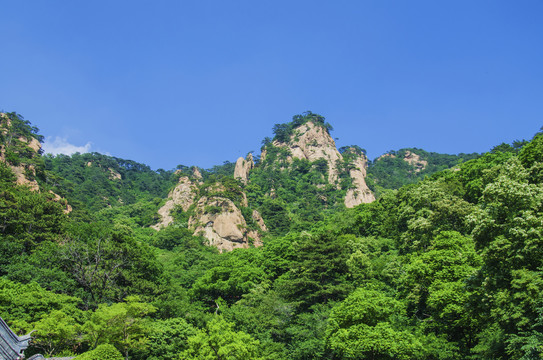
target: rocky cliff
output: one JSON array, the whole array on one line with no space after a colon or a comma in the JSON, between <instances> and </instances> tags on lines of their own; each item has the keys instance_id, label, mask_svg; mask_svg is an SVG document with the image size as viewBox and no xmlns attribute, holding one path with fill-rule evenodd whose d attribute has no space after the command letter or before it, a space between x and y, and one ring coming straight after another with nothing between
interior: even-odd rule
<instances>
[{"instance_id":1,"label":"rocky cliff","mask_svg":"<svg viewBox=\"0 0 543 360\"><path fill-rule=\"evenodd\" d=\"M275 147L287 150L287 162L291 162L296 158L312 162L322 159L326 161L328 177L328 183L340 188L338 181L341 173L347 171L348 175L352 181L352 185L347 191L344 201L345 206L349 207L353 207L363 203L368 203L374 201L375 197L365 182L367 163L367 159L364 154L356 152L354 148L347 151L345 158L338 150L334 141L325 127L319 124L316 124L311 121L308 121L293 129L289 137L288 141L280 141L276 140L271 143ZM261 156L262 161L266 160L267 152L265 148ZM346 165L348 170L337 167Z\"/></svg>"},{"instance_id":2,"label":"rocky cliff","mask_svg":"<svg viewBox=\"0 0 543 360\"><path fill-rule=\"evenodd\" d=\"M194 235L202 235L209 241L209 245L217 247L221 251L230 251L236 248L247 248L252 244L259 247L262 244L258 230L249 228L240 208L236 206L232 200L218 196L204 196L199 199L194 212L189 221L189 228L194 229ZM262 231L267 231L259 214L254 209L253 216Z\"/></svg>"},{"instance_id":3,"label":"rocky cliff","mask_svg":"<svg viewBox=\"0 0 543 360\"><path fill-rule=\"evenodd\" d=\"M173 217L171 216L171 212L176 206L180 206L185 212L193 204L198 191L197 185L186 176L182 176L173 190L170 191L166 202L158 211L161 221L152 227L156 230L169 225L174 221Z\"/></svg>"},{"instance_id":4,"label":"rocky cliff","mask_svg":"<svg viewBox=\"0 0 543 360\"><path fill-rule=\"evenodd\" d=\"M347 190L344 202L347 208L351 208L361 204L362 203L369 203L375 201L375 197L367 185L365 181L366 176L367 160L366 156L363 154L356 154L350 162L349 167L349 174L352 180L352 187Z\"/></svg>"},{"instance_id":5,"label":"rocky cliff","mask_svg":"<svg viewBox=\"0 0 543 360\"><path fill-rule=\"evenodd\" d=\"M228 188L223 184L219 182L208 185L199 184L193 175L192 179L186 176L180 177L179 182L169 194L165 205L160 208L158 212L161 218L160 222L152 227L156 230L169 226L174 220L171 213L177 205L189 215L188 228L193 231L195 236L202 236L207 239L208 245L217 247L221 251L230 251L236 248L246 248L252 245L261 246L261 232L267 231L264 221L257 210L249 211L245 219L242 209L248 207L247 198L237 183L228 184L237 188ZM236 201L231 200L228 196L235 196Z\"/></svg>"},{"instance_id":6,"label":"rocky cliff","mask_svg":"<svg viewBox=\"0 0 543 360\"><path fill-rule=\"evenodd\" d=\"M237 159L235 166L234 173L234 178L241 180L244 184L247 184L249 171L254 168L254 163L252 154L248 154L246 158L245 159L241 157Z\"/></svg>"},{"instance_id":7,"label":"rocky cliff","mask_svg":"<svg viewBox=\"0 0 543 360\"><path fill-rule=\"evenodd\" d=\"M328 170L328 182L334 184L338 178L337 162L342 159L341 155L337 149L334 141L330 135L324 127L316 125L310 121L294 129L288 142L273 141L273 145L277 147L287 149L290 155L287 157L287 161L292 161L293 158L304 159L311 162L321 159L327 160Z\"/></svg>"}]
</instances>

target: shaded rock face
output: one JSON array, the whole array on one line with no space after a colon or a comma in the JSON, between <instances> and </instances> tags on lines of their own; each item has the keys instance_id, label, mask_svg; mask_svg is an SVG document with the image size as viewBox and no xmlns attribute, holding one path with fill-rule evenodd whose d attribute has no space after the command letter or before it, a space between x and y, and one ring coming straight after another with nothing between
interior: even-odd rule
<instances>
[{"instance_id":1,"label":"shaded rock face","mask_svg":"<svg viewBox=\"0 0 543 360\"><path fill-rule=\"evenodd\" d=\"M421 159L419 155L408 150L406 152L403 160L407 162L411 165L415 167L415 172L419 172L425 169L428 164L428 162L424 160Z\"/></svg>"},{"instance_id":2,"label":"shaded rock face","mask_svg":"<svg viewBox=\"0 0 543 360\"><path fill-rule=\"evenodd\" d=\"M253 210L252 217L258 225L262 231L266 232L268 231L264 221L262 217L258 211L257 210Z\"/></svg>"},{"instance_id":3,"label":"shaded rock face","mask_svg":"<svg viewBox=\"0 0 543 360\"><path fill-rule=\"evenodd\" d=\"M333 139L323 127L315 125L311 122L307 122L294 130L294 134L292 135L288 144L274 141L273 146L287 148L290 152L291 156L287 160L292 161L292 158L305 159L311 162L321 159L325 159L328 164L328 182L332 184L336 182L338 178L337 161L343 158L337 149ZM265 157L265 153L261 157Z\"/></svg>"},{"instance_id":4,"label":"shaded rock face","mask_svg":"<svg viewBox=\"0 0 543 360\"><path fill-rule=\"evenodd\" d=\"M365 155L361 154L353 160L351 164L353 166L350 170L350 176L352 179L353 188L349 189L348 190L345 197L344 203L347 208L351 208L361 204L362 203L370 203L375 201L375 197L365 182L367 163L367 159Z\"/></svg>"},{"instance_id":5,"label":"shaded rock face","mask_svg":"<svg viewBox=\"0 0 543 360\"><path fill-rule=\"evenodd\" d=\"M198 201L195 211L195 215L189 219L189 227L194 229L194 235L202 235L209 241L209 245L217 247L221 251L230 251L236 248L248 248L250 236L254 241L254 246L261 246L260 235L255 231L248 231L246 222L241 211L231 200L226 198L213 196L209 197L203 196Z\"/></svg>"},{"instance_id":6,"label":"shaded rock face","mask_svg":"<svg viewBox=\"0 0 543 360\"><path fill-rule=\"evenodd\" d=\"M174 219L171 215L171 211L178 205L182 207L183 211L186 211L194 202L197 191L197 186L186 176L180 178L178 183L174 189L169 193L167 202L157 211L162 220L157 224L151 227L158 231L160 228L165 227L172 223Z\"/></svg>"},{"instance_id":7,"label":"shaded rock face","mask_svg":"<svg viewBox=\"0 0 543 360\"><path fill-rule=\"evenodd\" d=\"M254 168L254 162L252 154L248 154L245 160L241 157L237 159L235 166L234 174L234 178L241 180L244 184L247 184L249 171Z\"/></svg>"}]
</instances>

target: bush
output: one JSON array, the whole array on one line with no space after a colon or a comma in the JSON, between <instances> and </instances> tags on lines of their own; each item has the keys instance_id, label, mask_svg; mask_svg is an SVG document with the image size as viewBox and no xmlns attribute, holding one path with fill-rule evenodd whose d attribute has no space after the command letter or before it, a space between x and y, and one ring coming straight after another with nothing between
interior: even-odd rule
<instances>
[{"instance_id":1,"label":"bush","mask_svg":"<svg viewBox=\"0 0 543 360\"><path fill-rule=\"evenodd\" d=\"M75 360L122 360L124 359L122 355L113 345L109 344L102 344L94 349L76 357Z\"/></svg>"}]
</instances>

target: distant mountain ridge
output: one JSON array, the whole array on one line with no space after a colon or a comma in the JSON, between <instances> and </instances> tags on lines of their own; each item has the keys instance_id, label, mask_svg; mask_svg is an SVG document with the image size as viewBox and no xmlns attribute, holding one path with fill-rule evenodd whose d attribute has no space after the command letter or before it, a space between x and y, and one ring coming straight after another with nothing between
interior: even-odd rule
<instances>
[{"instance_id":1,"label":"distant mountain ridge","mask_svg":"<svg viewBox=\"0 0 543 360\"><path fill-rule=\"evenodd\" d=\"M397 189L404 185L415 183L434 173L453 167L459 164L479 157L481 154L473 153L469 154L461 153L457 155L443 154L432 152L428 152L422 149L416 148L404 148L396 151L392 150L380 156L369 164L367 181L371 190L378 194L387 189Z\"/></svg>"}]
</instances>

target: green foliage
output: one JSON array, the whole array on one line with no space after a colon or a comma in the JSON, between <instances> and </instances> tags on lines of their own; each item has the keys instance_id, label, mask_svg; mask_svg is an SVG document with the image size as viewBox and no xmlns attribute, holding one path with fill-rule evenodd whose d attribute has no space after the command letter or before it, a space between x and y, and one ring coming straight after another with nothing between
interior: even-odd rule
<instances>
[{"instance_id":1,"label":"green foliage","mask_svg":"<svg viewBox=\"0 0 543 360\"><path fill-rule=\"evenodd\" d=\"M207 178L207 179L199 188L199 196L213 197L213 196L230 199L235 204L239 207L245 197L239 181L233 178L225 176L216 176L214 175ZM221 210L216 208L210 208L210 210L219 212Z\"/></svg>"},{"instance_id":2,"label":"green foliage","mask_svg":"<svg viewBox=\"0 0 543 360\"><path fill-rule=\"evenodd\" d=\"M457 155L452 155L429 152L415 148L405 148L397 151L391 151L375 160L369 164L367 171L368 176L366 180L369 187L379 195L385 189L397 189L405 185L416 183L428 176L440 171L451 168L461 163L479 157L477 153L467 154L461 153ZM409 153L419 155L421 163L417 166L406 161L408 157Z\"/></svg>"},{"instance_id":3,"label":"green foliage","mask_svg":"<svg viewBox=\"0 0 543 360\"><path fill-rule=\"evenodd\" d=\"M2 237L0 241L4 243L14 242L22 247L22 251L28 253L38 244L47 241L54 241L62 232L66 219L61 207L58 203L49 200L45 195L32 191L25 187L19 186L13 186L9 184L3 183L3 188L0 189L0 233ZM2 258L7 260L10 256L5 256ZM4 273L0 269L0 274ZM9 246L16 246L12 244Z\"/></svg>"},{"instance_id":4,"label":"green foliage","mask_svg":"<svg viewBox=\"0 0 543 360\"><path fill-rule=\"evenodd\" d=\"M57 354L64 350L64 351L76 348L78 344L76 339L79 334L80 327L74 318L59 310L54 310L33 325L36 332L33 338L33 345L42 350L47 355Z\"/></svg>"},{"instance_id":5,"label":"green foliage","mask_svg":"<svg viewBox=\"0 0 543 360\"><path fill-rule=\"evenodd\" d=\"M300 231L310 228L314 223L323 220L325 212L331 212L343 207L343 201L346 189L338 191L336 186L328 183L328 167L326 162L322 159L312 162L305 160L295 159L291 162L277 163L272 157L281 155L285 148L270 147L265 163L250 172L250 184L246 189L249 202L258 208L271 233L275 235L285 235L289 230Z\"/></svg>"},{"instance_id":6,"label":"green foliage","mask_svg":"<svg viewBox=\"0 0 543 360\"><path fill-rule=\"evenodd\" d=\"M326 232L314 234L302 234L294 245L295 256L290 265L290 269L276 281L277 291L303 311L316 304L322 304L343 299L351 291L351 286L346 280L348 276L348 268L346 264L349 253L343 237L337 238Z\"/></svg>"},{"instance_id":7,"label":"green foliage","mask_svg":"<svg viewBox=\"0 0 543 360\"><path fill-rule=\"evenodd\" d=\"M537 134L530 142L523 147L519 154L519 158L521 162L524 167L528 168L532 166L536 163L539 163L543 161L543 134Z\"/></svg>"},{"instance_id":8,"label":"green foliage","mask_svg":"<svg viewBox=\"0 0 543 360\"><path fill-rule=\"evenodd\" d=\"M142 350L147 348L149 340L147 336L150 331L149 322L146 316L156 311L155 307L149 304L141 302L139 298L134 296L130 296L125 299L127 302L116 303L111 305L101 304L95 312L91 315L89 320L83 325L84 339L93 348L101 344L114 344L127 358L132 351Z\"/></svg>"},{"instance_id":9,"label":"green foliage","mask_svg":"<svg viewBox=\"0 0 543 360\"><path fill-rule=\"evenodd\" d=\"M65 155L45 156L45 167L48 172L58 175L56 179L52 176L48 184L55 192L67 198L70 204L77 210L87 210L93 213L109 207L116 207L135 204L142 200L148 201L153 199L166 197L169 188L174 184L175 176L171 171L152 171L148 166L129 160L125 160L96 153L89 153L81 154L77 153L70 156ZM147 220L140 220L141 223L146 224ZM155 206L154 213L159 208Z\"/></svg>"},{"instance_id":10,"label":"green foliage","mask_svg":"<svg viewBox=\"0 0 543 360\"><path fill-rule=\"evenodd\" d=\"M13 112L11 113L1 113L0 118L0 148L7 164L19 167L23 170L27 179L32 180L36 178L40 181L44 179L44 164L42 159L39 155L41 154L42 150L33 148L43 141L43 136L39 134L39 129L33 126L19 114Z\"/></svg>"},{"instance_id":11,"label":"green foliage","mask_svg":"<svg viewBox=\"0 0 543 360\"><path fill-rule=\"evenodd\" d=\"M36 283L23 284L17 283L0 277L0 316L7 321L14 331L18 331L29 333L32 329L32 323L36 323L41 319L47 317L53 311L59 311L67 315L76 319L81 320L81 311L76 307L80 303L80 299L70 296L62 294L58 294L45 290Z\"/></svg>"},{"instance_id":12,"label":"green foliage","mask_svg":"<svg viewBox=\"0 0 543 360\"><path fill-rule=\"evenodd\" d=\"M168 250L172 250L178 246L182 246L185 244L196 241L192 234L193 232L186 228L175 226L169 226L162 229L153 237L152 241L152 245L158 248Z\"/></svg>"},{"instance_id":13,"label":"green foliage","mask_svg":"<svg viewBox=\"0 0 543 360\"><path fill-rule=\"evenodd\" d=\"M330 348L341 358L350 359L370 358L375 359L404 359L423 358L427 356L423 343L417 336L400 324L404 311L402 303L392 298L381 291L361 288L353 292L350 296L332 310L327 331L327 336Z\"/></svg>"},{"instance_id":14,"label":"green foliage","mask_svg":"<svg viewBox=\"0 0 543 360\"><path fill-rule=\"evenodd\" d=\"M262 258L261 252L256 249L236 249L220 257L218 263L195 282L192 288L192 293L194 297L207 303L211 306L214 306L216 300L221 298L230 303L234 302L240 299L243 294L247 293L259 283L269 278L261 266Z\"/></svg>"},{"instance_id":15,"label":"green foliage","mask_svg":"<svg viewBox=\"0 0 543 360\"><path fill-rule=\"evenodd\" d=\"M112 228L106 224L93 224L75 223L70 226L68 235L64 240L62 255L65 269L78 283L79 290L77 294L83 298L87 307L94 307L101 302L120 301L130 294L151 297L159 291L163 269L162 265L157 261L153 250L147 245L134 240L132 231L129 227L118 225Z\"/></svg>"},{"instance_id":16,"label":"green foliage","mask_svg":"<svg viewBox=\"0 0 543 360\"><path fill-rule=\"evenodd\" d=\"M171 318L173 319L161 320L152 322L150 325L148 337L149 341L145 357L148 360L168 360L176 358L177 354L187 350L187 342L188 338L196 335L198 330L181 318Z\"/></svg>"},{"instance_id":17,"label":"green foliage","mask_svg":"<svg viewBox=\"0 0 543 360\"><path fill-rule=\"evenodd\" d=\"M325 118L321 115L315 114L310 111L307 111L302 114L298 115L294 115L292 121L288 123L282 124L275 124L273 128L274 137L272 141L284 142L282 143L288 142L293 134L294 130L304 124L310 121L315 125L323 127L328 133L333 129L331 125L325 122Z\"/></svg>"},{"instance_id":18,"label":"green foliage","mask_svg":"<svg viewBox=\"0 0 543 360\"><path fill-rule=\"evenodd\" d=\"M212 169L205 170L201 172L204 179L205 180L212 176L220 178L221 177L232 177L232 179L234 175L235 165L236 164L229 161L224 161L223 165L216 165L211 168Z\"/></svg>"},{"instance_id":19,"label":"green foliage","mask_svg":"<svg viewBox=\"0 0 543 360\"><path fill-rule=\"evenodd\" d=\"M262 240L264 246L223 253L206 245L186 227L196 208L173 210L174 224L157 232L148 227L158 221L157 210L180 176L193 176L191 167L179 166L178 172L156 171L134 162L96 154L40 157L28 147L28 140L39 139L36 129L12 112L10 126L3 116L0 142L9 164L0 163L0 314L18 334L37 329L28 356L39 351L50 356L82 354L77 359L326 359L539 359L543 357L543 225L543 141L540 133L529 143L502 144L480 157L472 155L447 156L406 148L376 161L370 168L370 183L380 194L378 201L346 210L342 203L346 191L352 185L346 175L364 150L355 146L341 149L344 161L336 165L340 171L337 184L328 184L327 161L287 161L288 150L265 140L266 158L251 173L247 186L232 178L233 163L201 171L205 182L197 187L198 195L228 199L240 207L249 229L258 229L251 212L257 207L270 230ZM290 141L297 128L309 121L328 129L322 117L309 112L275 128L275 141ZM15 185L11 165L17 164L40 184L40 193ZM48 192L49 188L69 199L75 210L68 218ZM427 165L411 166L404 159L408 151L418 154ZM218 213L219 207L208 206L206 213ZM251 206L243 208L245 192Z\"/></svg>"},{"instance_id":20,"label":"green foliage","mask_svg":"<svg viewBox=\"0 0 543 360\"><path fill-rule=\"evenodd\" d=\"M208 322L204 330L199 330L197 334L188 338L188 349L179 355L178 359L210 360L219 359L231 360L260 359L260 343L251 336L243 332L234 330L234 324L227 322L221 316L216 316Z\"/></svg>"},{"instance_id":21,"label":"green foliage","mask_svg":"<svg viewBox=\"0 0 543 360\"><path fill-rule=\"evenodd\" d=\"M113 345L109 344L101 344L93 350L87 352L83 354L76 357L75 360L122 360L124 359L122 355Z\"/></svg>"}]
</instances>

